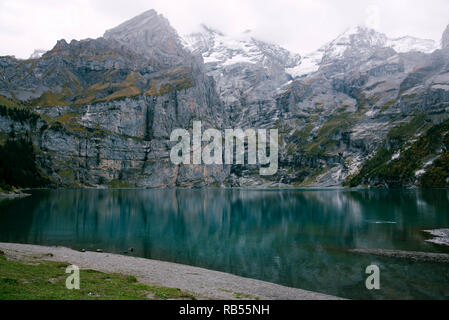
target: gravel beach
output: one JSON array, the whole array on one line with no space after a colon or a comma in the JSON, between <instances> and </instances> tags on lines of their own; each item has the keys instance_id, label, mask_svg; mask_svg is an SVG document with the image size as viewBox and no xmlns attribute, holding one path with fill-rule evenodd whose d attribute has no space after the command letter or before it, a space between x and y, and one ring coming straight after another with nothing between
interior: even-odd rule
<instances>
[{"instance_id":1,"label":"gravel beach","mask_svg":"<svg viewBox=\"0 0 449 320\"><path fill-rule=\"evenodd\" d=\"M0 250L4 251L7 255L19 258L28 256L39 255L45 256L45 260L67 262L78 266L83 269L91 269L103 272L118 273L136 276L141 283L176 288L192 293L199 299L235 299L239 296L248 299L273 300L341 300L336 297L293 288L286 287L258 280L245 278L221 272L213 271L195 267L134 257L106 253L88 252L80 252L62 247L48 247L32 245L0 243Z\"/></svg>"}]
</instances>

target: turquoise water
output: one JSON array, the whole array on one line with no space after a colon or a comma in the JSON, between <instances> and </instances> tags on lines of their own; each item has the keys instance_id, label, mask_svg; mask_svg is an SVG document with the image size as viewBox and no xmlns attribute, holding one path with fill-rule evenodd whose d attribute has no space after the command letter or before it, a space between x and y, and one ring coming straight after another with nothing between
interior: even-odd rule
<instances>
[{"instance_id":1,"label":"turquoise water","mask_svg":"<svg viewBox=\"0 0 449 320\"><path fill-rule=\"evenodd\" d=\"M449 190L409 191L288 190L276 191L244 190L193 190L175 189L171 190L33 190L33 196L25 199L0 202L0 241L49 245L57 245L90 250L102 249L106 252L121 253L131 247L135 248L133 255L142 257L198 266L289 286L355 299L449 299L449 265L411 262L400 260L360 255L348 252L351 248L390 249L449 253L449 248L426 242L430 237L421 230L449 228ZM365 268L372 264L379 265L381 272L381 290L373 292L365 289Z\"/></svg>"}]
</instances>

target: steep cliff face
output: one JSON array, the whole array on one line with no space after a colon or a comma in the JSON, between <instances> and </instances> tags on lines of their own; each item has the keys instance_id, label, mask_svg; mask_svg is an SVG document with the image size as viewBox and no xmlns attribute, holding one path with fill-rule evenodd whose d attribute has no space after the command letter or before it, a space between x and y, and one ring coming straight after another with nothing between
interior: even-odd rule
<instances>
[{"instance_id":1,"label":"steep cliff face","mask_svg":"<svg viewBox=\"0 0 449 320\"><path fill-rule=\"evenodd\" d=\"M233 38L205 26L201 32L180 38L165 18L151 10L106 32L103 38L69 42L60 40L53 49L34 59L18 60L11 57L0 57L0 139L2 143L23 137L33 142L38 175L56 186L161 187L188 186L319 186L364 185L390 187L399 186L447 186L449 182L448 148L449 88L449 52L444 33L441 50L433 41L407 37L392 40L385 35L364 27L352 28L315 52L302 57L278 46L258 40L249 31ZM173 166L168 156L174 143L169 142L170 133L177 128L191 129L194 120L202 120L204 128L278 128L280 138L279 171L275 176L261 177L257 166Z\"/></svg>"},{"instance_id":2,"label":"steep cliff face","mask_svg":"<svg viewBox=\"0 0 449 320\"><path fill-rule=\"evenodd\" d=\"M12 107L25 108L40 116L36 119L18 122L7 115L0 118L0 130L6 136L12 134L30 136L38 152L38 163L54 184L61 186L160 187L222 184L229 170L222 166L209 167L173 166L168 156L171 148L170 135L175 128L191 128L194 120L202 120L205 125L212 124L214 128L221 128L225 118L213 79L205 75L201 57L194 56L180 45L180 38L164 18L153 11L149 11L106 33L104 38L93 40L73 41L69 44L62 40L51 50L38 59L20 61L10 57L0 58L1 72L0 94L4 103Z\"/></svg>"}]
</instances>

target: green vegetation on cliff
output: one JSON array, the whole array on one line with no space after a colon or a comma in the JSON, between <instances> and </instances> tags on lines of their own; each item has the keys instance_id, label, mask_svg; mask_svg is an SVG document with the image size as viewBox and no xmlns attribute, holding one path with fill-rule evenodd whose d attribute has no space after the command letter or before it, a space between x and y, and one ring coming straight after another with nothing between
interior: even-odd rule
<instances>
[{"instance_id":1,"label":"green vegetation on cliff","mask_svg":"<svg viewBox=\"0 0 449 320\"><path fill-rule=\"evenodd\" d=\"M372 158L365 162L359 173L346 179L346 185L353 187L361 185L374 185L394 187L401 187L413 185L418 179L418 185L426 188L437 187L448 187L447 180L449 176L449 155L447 150L449 149L449 120L434 126L429 129L415 141L407 142L424 122L423 116L418 116L409 123L400 126L393 129L388 136L390 141L390 145L381 147ZM426 163L432 160L436 156L437 158L431 166L425 167ZM424 174L418 178L416 173L420 170L424 170ZM397 153L398 157L392 157Z\"/></svg>"},{"instance_id":2,"label":"green vegetation on cliff","mask_svg":"<svg viewBox=\"0 0 449 320\"><path fill-rule=\"evenodd\" d=\"M420 178L420 186L425 188L430 187L444 188L449 186L448 182L449 174L449 151L446 151L441 157L434 161L432 166L429 167L426 171Z\"/></svg>"},{"instance_id":3,"label":"green vegetation on cliff","mask_svg":"<svg viewBox=\"0 0 449 320\"><path fill-rule=\"evenodd\" d=\"M36 164L35 158L36 156L32 142L21 137L17 139L10 137L3 146L0 146L0 187L5 190L11 189L11 186L17 187L28 188L41 187L49 185L48 179L44 178Z\"/></svg>"},{"instance_id":4,"label":"green vegetation on cliff","mask_svg":"<svg viewBox=\"0 0 449 320\"><path fill-rule=\"evenodd\" d=\"M0 95L0 104L1 106L10 107L18 107L19 105L19 103L2 95Z\"/></svg>"},{"instance_id":5,"label":"green vegetation on cliff","mask_svg":"<svg viewBox=\"0 0 449 320\"><path fill-rule=\"evenodd\" d=\"M15 106L0 105L0 117L7 117L16 122L18 122L23 123L28 121L31 124L35 124L39 118L39 115L30 111L26 109L19 108Z\"/></svg>"}]
</instances>

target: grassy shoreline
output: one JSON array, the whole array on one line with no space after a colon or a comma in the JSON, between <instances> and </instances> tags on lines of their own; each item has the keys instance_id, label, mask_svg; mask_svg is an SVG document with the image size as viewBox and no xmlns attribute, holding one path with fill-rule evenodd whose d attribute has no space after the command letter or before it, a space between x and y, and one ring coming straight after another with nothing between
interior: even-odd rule
<instances>
[{"instance_id":1,"label":"grassy shoreline","mask_svg":"<svg viewBox=\"0 0 449 320\"><path fill-rule=\"evenodd\" d=\"M277 284L187 265L109 253L73 250L65 247L56 247L11 243L0 243L0 250L4 251L9 261L16 261L22 264L18 268L24 269L31 259L31 266L37 262L45 268L46 262L65 263L56 270L61 278L64 291L65 289L65 281L70 274L66 274L63 266L69 263L80 267L81 289L83 289L83 278L85 282L93 275L92 281L99 277L104 282L109 282L113 279L119 281L120 287L134 285L126 280L129 275L137 279L138 283L147 285L146 289L150 295L146 299L169 299L228 300L341 300L341 298L311 291L283 286ZM124 299L117 286L117 290L108 296L103 294L87 296L74 297L78 299ZM2 269L0 265L0 277L16 280L18 286L22 286L21 279L16 273L16 277L2 275ZM59 277L51 276L40 280L46 284L49 280L53 281ZM142 294L137 294L127 299L142 299ZM96 270L97 272L90 273L82 270ZM111 278L114 274L119 278ZM100 286L106 286L103 282ZM94 294L98 292L89 291Z\"/></svg>"},{"instance_id":2,"label":"grassy shoreline","mask_svg":"<svg viewBox=\"0 0 449 320\"><path fill-rule=\"evenodd\" d=\"M65 272L70 263L65 262L47 261L53 255L49 254L33 255L22 257L12 256L0 250L0 300L155 300L178 299L196 299L192 294L177 289L159 286L152 286L141 283L134 276L112 273L106 273L89 269L80 269L80 275L81 282L80 290L70 290L66 288L65 281L70 274Z\"/></svg>"}]
</instances>

